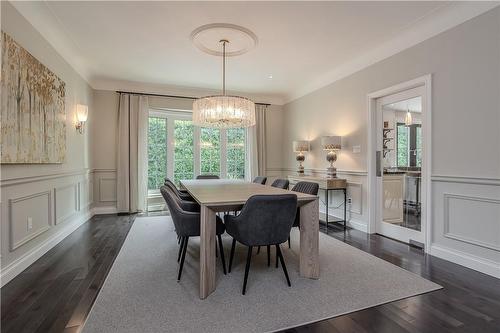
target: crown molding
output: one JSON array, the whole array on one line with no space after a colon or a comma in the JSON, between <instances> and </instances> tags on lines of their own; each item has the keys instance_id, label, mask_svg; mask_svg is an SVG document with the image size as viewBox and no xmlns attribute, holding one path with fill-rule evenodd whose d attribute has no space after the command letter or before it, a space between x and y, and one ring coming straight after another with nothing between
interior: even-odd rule
<instances>
[{"instance_id":1,"label":"crown molding","mask_svg":"<svg viewBox=\"0 0 500 333\"><path fill-rule=\"evenodd\" d=\"M398 34L393 38L385 42L356 58L346 63L331 70L300 88L287 95L285 99L285 104L295 100L342 79L347 77L372 65L420 43L484 13L500 5L499 1L491 1L489 2L456 2L440 7L430 14L424 17L416 23L404 31Z\"/></svg>"}]
</instances>

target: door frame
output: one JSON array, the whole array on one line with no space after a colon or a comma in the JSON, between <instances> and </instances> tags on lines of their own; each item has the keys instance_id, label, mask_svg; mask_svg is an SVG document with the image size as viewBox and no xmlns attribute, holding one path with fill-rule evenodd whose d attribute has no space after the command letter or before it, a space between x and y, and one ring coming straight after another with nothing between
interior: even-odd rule
<instances>
[{"instance_id":1,"label":"door frame","mask_svg":"<svg viewBox=\"0 0 500 333\"><path fill-rule=\"evenodd\" d=\"M377 205L376 149L377 142L376 138L377 130L377 124L376 117L377 107L376 102L379 98L401 92L410 89L423 86L425 94L421 100L426 109L422 114L422 146L423 150L422 177L425 184L425 198L422 209L422 216L425 216L425 223L422 229L424 233L424 250L426 253L430 252L432 225L431 187L432 145L432 75L428 74L409 81L403 82L393 86L367 94L368 153L368 233L376 233Z\"/></svg>"}]
</instances>

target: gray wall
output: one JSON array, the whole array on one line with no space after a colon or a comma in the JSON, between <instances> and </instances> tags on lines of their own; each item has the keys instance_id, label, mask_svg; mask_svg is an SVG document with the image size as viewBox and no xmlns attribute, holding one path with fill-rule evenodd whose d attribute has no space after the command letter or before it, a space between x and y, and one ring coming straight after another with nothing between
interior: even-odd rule
<instances>
[{"instance_id":1,"label":"gray wall","mask_svg":"<svg viewBox=\"0 0 500 333\"><path fill-rule=\"evenodd\" d=\"M10 35L36 58L66 82L66 132L67 158L64 164L1 165L1 278L3 284L27 267L39 257L89 218L91 214L92 192L93 183L89 168L92 162L90 134L93 121L93 102L92 89L25 19L7 2L1 1L1 29ZM76 104L87 104L89 108L89 118L85 134L78 134L74 126ZM33 228L28 229L27 217L33 218Z\"/></svg>"},{"instance_id":2,"label":"gray wall","mask_svg":"<svg viewBox=\"0 0 500 333\"><path fill-rule=\"evenodd\" d=\"M350 218L352 226L366 231L367 209L367 94L428 74L432 74L432 186L433 207L432 224L432 253L498 276L500 272L500 83L500 8L496 8L435 37L285 105L283 141L284 146L283 173L288 173L296 169L295 156L291 150L292 140L307 139L312 141L312 150L306 157L305 168L310 172L322 174L327 165L325 154L319 147L321 135L341 135L345 143L337 163L341 176L347 178L350 183L349 190L353 199ZM361 153L353 153L352 148L355 144L361 146ZM334 208L330 213L335 216L340 214ZM334 204L339 203L338 198L333 198Z\"/></svg>"}]
</instances>

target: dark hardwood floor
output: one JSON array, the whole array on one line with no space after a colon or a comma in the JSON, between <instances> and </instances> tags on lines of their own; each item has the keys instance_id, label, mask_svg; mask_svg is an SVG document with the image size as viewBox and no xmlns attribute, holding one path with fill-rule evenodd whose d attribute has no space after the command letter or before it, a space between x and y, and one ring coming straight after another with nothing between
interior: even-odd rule
<instances>
[{"instance_id":1,"label":"dark hardwood floor","mask_svg":"<svg viewBox=\"0 0 500 333\"><path fill-rule=\"evenodd\" d=\"M344 233L341 227L334 224L330 228L329 235L442 285L444 289L394 302L293 329L286 331L290 333L315 332L452 332L500 332L500 280L431 256L425 255L419 250L393 240L376 235L368 235L354 229ZM75 332L79 331L131 226L135 216L124 216L109 215L94 217L9 283L1 289L1 332Z\"/></svg>"}]
</instances>

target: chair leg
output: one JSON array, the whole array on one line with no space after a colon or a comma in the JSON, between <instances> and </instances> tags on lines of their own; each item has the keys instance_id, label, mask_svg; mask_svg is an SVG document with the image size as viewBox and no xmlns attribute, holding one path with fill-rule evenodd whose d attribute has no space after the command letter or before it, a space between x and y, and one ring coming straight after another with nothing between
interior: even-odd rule
<instances>
[{"instance_id":1,"label":"chair leg","mask_svg":"<svg viewBox=\"0 0 500 333\"><path fill-rule=\"evenodd\" d=\"M291 287L290 279L289 278L285 263L280 248L280 244L276 245L277 255L278 255L281 262L282 267L287 281L288 286Z\"/></svg>"},{"instance_id":2,"label":"chair leg","mask_svg":"<svg viewBox=\"0 0 500 333\"><path fill-rule=\"evenodd\" d=\"M270 266L270 250L271 252L270 248L270 245L267 245L267 264L269 268Z\"/></svg>"},{"instance_id":3,"label":"chair leg","mask_svg":"<svg viewBox=\"0 0 500 333\"><path fill-rule=\"evenodd\" d=\"M288 247L291 248L290 235L288 238Z\"/></svg>"},{"instance_id":4,"label":"chair leg","mask_svg":"<svg viewBox=\"0 0 500 333\"><path fill-rule=\"evenodd\" d=\"M276 246L276 252L275 267L278 268L279 266L279 261L278 261L279 259L278 254L278 250Z\"/></svg>"},{"instance_id":5,"label":"chair leg","mask_svg":"<svg viewBox=\"0 0 500 333\"><path fill-rule=\"evenodd\" d=\"M252 254L253 247L249 245L247 259L246 264L243 287L242 294L245 295L247 282L250 265Z\"/></svg>"},{"instance_id":6,"label":"chair leg","mask_svg":"<svg viewBox=\"0 0 500 333\"><path fill-rule=\"evenodd\" d=\"M223 245L221 235L218 235L219 250L221 258L223 268L223 272L225 276L227 274L226 269L225 259L224 254Z\"/></svg>"},{"instance_id":7,"label":"chair leg","mask_svg":"<svg viewBox=\"0 0 500 333\"><path fill-rule=\"evenodd\" d=\"M185 238L186 237L180 237L180 245L178 255L177 262L181 261L180 260L183 249Z\"/></svg>"},{"instance_id":8,"label":"chair leg","mask_svg":"<svg viewBox=\"0 0 500 333\"><path fill-rule=\"evenodd\" d=\"M217 240L216 240L215 244L216 242L215 247L215 253L217 259L218 257L218 253Z\"/></svg>"},{"instance_id":9,"label":"chair leg","mask_svg":"<svg viewBox=\"0 0 500 333\"><path fill-rule=\"evenodd\" d=\"M181 259L178 275L178 282L180 281L183 268L184 263L187 250L188 241L189 237L185 237L183 249Z\"/></svg>"},{"instance_id":10,"label":"chair leg","mask_svg":"<svg viewBox=\"0 0 500 333\"><path fill-rule=\"evenodd\" d=\"M228 270L229 274L231 271L232 265L235 249L236 241L233 237L232 243L230 255L230 258Z\"/></svg>"},{"instance_id":11,"label":"chair leg","mask_svg":"<svg viewBox=\"0 0 500 333\"><path fill-rule=\"evenodd\" d=\"M257 253L258 255L260 252L260 246L258 246Z\"/></svg>"}]
</instances>

